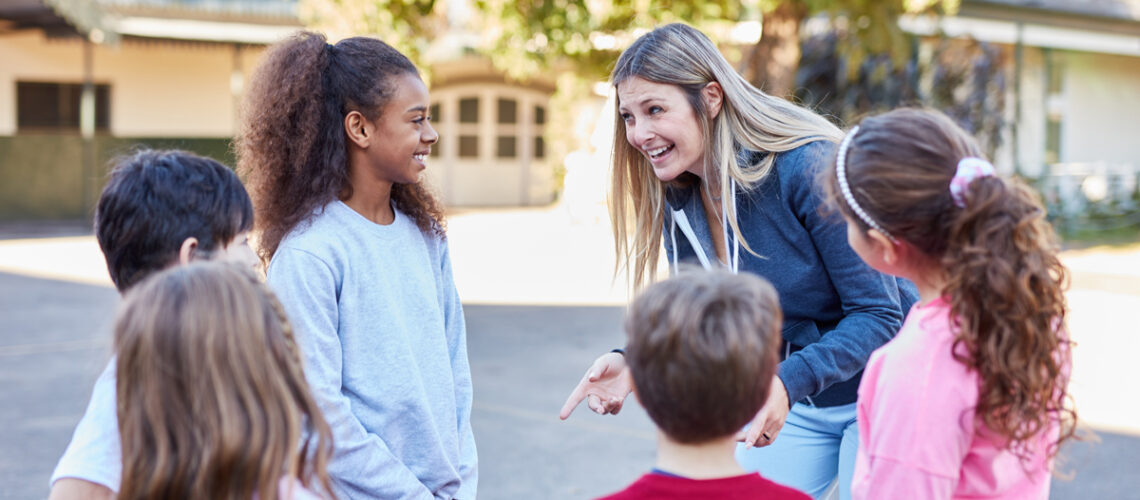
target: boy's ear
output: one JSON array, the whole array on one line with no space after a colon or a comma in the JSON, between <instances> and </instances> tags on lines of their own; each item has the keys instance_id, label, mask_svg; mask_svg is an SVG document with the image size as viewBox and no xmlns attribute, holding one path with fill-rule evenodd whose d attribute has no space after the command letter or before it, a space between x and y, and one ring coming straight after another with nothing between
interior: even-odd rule
<instances>
[{"instance_id":1,"label":"boy's ear","mask_svg":"<svg viewBox=\"0 0 1140 500\"><path fill-rule=\"evenodd\" d=\"M872 243L872 248L879 254L882 261L889 265L895 265L900 261L902 248L881 232L875 229L869 229L866 234L868 238Z\"/></svg>"},{"instance_id":2,"label":"boy's ear","mask_svg":"<svg viewBox=\"0 0 1140 500\"><path fill-rule=\"evenodd\" d=\"M191 262L193 259L199 243L195 237L187 237L182 243L179 250L179 254L178 265L185 265Z\"/></svg>"},{"instance_id":3,"label":"boy's ear","mask_svg":"<svg viewBox=\"0 0 1140 500\"><path fill-rule=\"evenodd\" d=\"M370 140L373 134L372 125L360 112L355 110L348 113L344 120L344 128L348 141L360 148L366 148L370 145Z\"/></svg>"},{"instance_id":4,"label":"boy's ear","mask_svg":"<svg viewBox=\"0 0 1140 500\"><path fill-rule=\"evenodd\" d=\"M723 100L723 89L718 81L708 82L701 91L702 97L705 103L705 107L710 120L718 116L722 106Z\"/></svg>"}]
</instances>

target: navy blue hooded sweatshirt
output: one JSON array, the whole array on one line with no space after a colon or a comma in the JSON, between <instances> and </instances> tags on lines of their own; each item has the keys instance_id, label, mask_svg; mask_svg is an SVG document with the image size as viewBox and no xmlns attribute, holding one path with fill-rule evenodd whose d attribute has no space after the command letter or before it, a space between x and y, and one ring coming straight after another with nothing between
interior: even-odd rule
<instances>
[{"instance_id":1,"label":"navy blue hooded sweatshirt","mask_svg":"<svg viewBox=\"0 0 1140 500\"><path fill-rule=\"evenodd\" d=\"M890 340L900 329L904 315L919 296L912 283L878 272L863 262L848 244L844 220L837 214L821 215L822 192L815 185L816 174L834 159L835 144L820 140L778 154L771 174L754 186L735 188L736 217L745 241L759 257L738 246L730 230L726 247L731 268L734 260L738 271L754 273L770 281L777 291L784 314L782 360L778 372L792 403L801 401L823 407L855 403L862 371L873 351ZM666 254L674 273L676 262L716 262L716 256L697 182L671 184L666 190L664 238ZM742 164L755 164L763 153L746 152L741 155Z\"/></svg>"}]
</instances>

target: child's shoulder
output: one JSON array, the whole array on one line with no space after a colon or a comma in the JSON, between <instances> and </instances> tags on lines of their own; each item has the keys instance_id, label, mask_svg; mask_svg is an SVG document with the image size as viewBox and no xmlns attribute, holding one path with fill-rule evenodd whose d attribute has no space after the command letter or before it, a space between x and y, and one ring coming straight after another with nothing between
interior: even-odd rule
<instances>
[{"instance_id":1,"label":"child's shoulder","mask_svg":"<svg viewBox=\"0 0 1140 500\"><path fill-rule=\"evenodd\" d=\"M352 229L346 227L345 214L341 213L345 210L352 210L339 201L335 201L316 209L307 217L298 222L281 241L280 248L292 248L317 253L320 249L331 248L339 239L339 235Z\"/></svg>"},{"instance_id":2,"label":"child's shoulder","mask_svg":"<svg viewBox=\"0 0 1140 500\"><path fill-rule=\"evenodd\" d=\"M609 496L601 498L600 500L679 499L696 498L720 498L734 500L751 500L755 499L778 500L810 500L809 496L798 490L773 482L756 473L750 473L736 476L714 479L694 479L650 473L643 476L624 490Z\"/></svg>"},{"instance_id":3,"label":"child's shoulder","mask_svg":"<svg viewBox=\"0 0 1140 500\"><path fill-rule=\"evenodd\" d=\"M811 497L801 491L775 482L763 477L757 473L753 473L743 477L748 477L751 484L747 489L741 491L755 492L747 498L762 498L776 500L810 500Z\"/></svg>"}]
</instances>

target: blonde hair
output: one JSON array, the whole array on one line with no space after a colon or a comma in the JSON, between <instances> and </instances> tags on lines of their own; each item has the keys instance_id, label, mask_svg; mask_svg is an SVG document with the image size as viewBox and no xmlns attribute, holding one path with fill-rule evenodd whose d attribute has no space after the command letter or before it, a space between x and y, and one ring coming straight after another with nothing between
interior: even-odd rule
<instances>
[{"instance_id":1,"label":"blonde hair","mask_svg":"<svg viewBox=\"0 0 1140 500\"><path fill-rule=\"evenodd\" d=\"M310 489L317 480L327 495L332 494L326 465L332 452L332 434L305 382L298 349L280 303L251 270L220 262L197 262L159 273L128 292L115 324L117 416L122 445L122 478L119 499L172 498L250 499L255 493L264 500L275 500L283 494L277 487L282 476L296 477Z\"/></svg>"},{"instance_id":2,"label":"blonde hair","mask_svg":"<svg viewBox=\"0 0 1140 500\"><path fill-rule=\"evenodd\" d=\"M771 171L776 155L767 154L755 165L740 165L737 155L741 149L775 153L791 150L811 142L823 140L839 142L842 132L820 115L782 99L765 94L739 75L705 35L690 26L677 23L660 27L642 36L622 53L610 78L615 88L630 78L637 77L651 82L678 86L686 95L698 118L707 115L700 92L711 82L719 82L724 94L721 110L713 121L698 119L705 142L704 171L717 173L720 179L721 198L728 200L731 195L731 180L735 180L743 189L750 189L764 179ZM616 270L625 269L633 274L633 286L638 289L654 279L659 252L664 214L665 184L656 177L643 154L628 143L618 101L615 111L614 151L610 198L610 215L613 226L616 254ZM736 237L748 251L753 252L742 235L736 219L735 207L730 202L726 207L726 216Z\"/></svg>"}]
</instances>

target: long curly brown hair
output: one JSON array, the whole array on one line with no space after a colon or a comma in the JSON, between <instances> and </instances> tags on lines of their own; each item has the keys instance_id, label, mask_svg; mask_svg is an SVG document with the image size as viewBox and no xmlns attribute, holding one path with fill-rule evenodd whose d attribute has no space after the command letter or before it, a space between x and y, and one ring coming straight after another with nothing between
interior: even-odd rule
<instances>
[{"instance_id":1,"label":"long curly brown hair","mask_svg":"<svg viewBox=\"0 0 1140 500\"><path fill-rule=\"evenodd\" d=\"M1054 232L1044 219L1045 212L1035 193L1021 181L993 176L975 179L966 189L964 208L955 204L948 187L962 158L984 156L976 140L937 110L901 109L863 120L846 153L847 179L856 202L885 230L941 264L948 280L943 293L949 300L956 333L955 358L979 374L981 380L976 415L986 427L1007 439L1009 449L1025 460L1032 454L1032 441L1059 423L1062 431L1047 453L1054 456L1063 442L1074 437L1077 416L1069 401L1067 383L1071 344L1065 332L1067 272L1059 260ZM854 213L840 192L834 164L819 177L831 204L864 231L870 229Z\"/></svg>"},{"instance_id":2,"label":"long curly brown hair","mask_svg":"<svg viewBox=\"0 0 1140 500\"><path fill-rule=\"evenodd\" d=\"M349 112L358 111L369 120L375 120L396 91L394 77L419 72L409 59L383 41L365 37L347 38L331 46L321 33L301 32L270 49L254 75L243 104L240 129L235 141L239 173L245 178L253 200L259 236L259 256L266 263L271 259L283 238L296 227L310 220L318 209L335 200L349 198L352 193L348 170L347 143L343 122ZM397 184L392 187L391 198L395 207L410 217L422 231L445 235L443 207L421 181L413 184Z\"/></svg>"}]
</instances>

